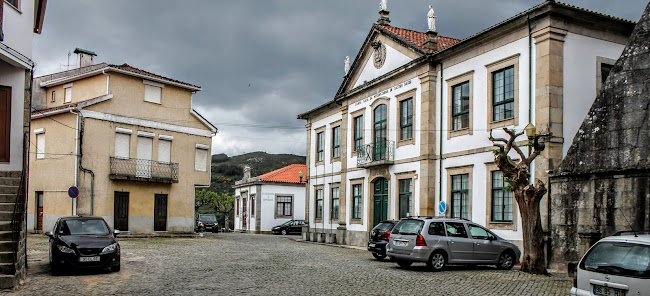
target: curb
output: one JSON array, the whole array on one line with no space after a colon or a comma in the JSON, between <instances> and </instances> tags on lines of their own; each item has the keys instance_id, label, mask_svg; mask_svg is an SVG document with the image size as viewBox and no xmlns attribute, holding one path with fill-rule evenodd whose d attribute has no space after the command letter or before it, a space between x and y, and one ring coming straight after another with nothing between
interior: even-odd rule
<instances>
[{"instance_id":1,"label":"curb","mask_svg":"<svg viewBox=\"0 0 650 296\"><path fill-rule=\"evenodd\" d=\"M327 246L334 247L350 249L366 251L368 250L364 247L347 245L332 244L315 242L307 241L300 238L296 238L298 239L292 239L297 242L314 244Z\"/></svg>"}]
</instances>

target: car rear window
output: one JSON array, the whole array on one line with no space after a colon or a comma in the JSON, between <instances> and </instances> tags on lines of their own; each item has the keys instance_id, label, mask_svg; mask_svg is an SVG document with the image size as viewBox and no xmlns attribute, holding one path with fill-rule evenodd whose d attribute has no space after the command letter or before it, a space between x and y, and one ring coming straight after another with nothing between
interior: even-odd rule
<instances>
[{"instance_id":1,"label":"car rear window","mask_svg":"<svg viewBox=\"0 0 650 296\"><path fill-rule=\"evenodd\" d=\"M392 232L394 234L399 234L412 235L419 234L424 224L424 220L406 219L405 220L401 220L395 227Z\"/></svg>"},{"instance_id":2,"label":"car rear window","mask_svg":"<svg viewBox=\"0 0 650 296\"><path fill-rule=\"evenodd\" d=\"M374 230L382 231L386 231L391 229L393 225L393 223L391 222L383 222L375 226Z\"/></svg>"},{"instance_id":3,"label":"car rear window","mask_svg":"<svg viewBox=\"0 0 650 296\"><path fill-rule=\"evenodd\" d=\"M646 245L623 242L599 242L586 254L581 262L579 267L585 270L607 274L632 277L637 277L646 279L650 279L650 246Z\"/></svg>"},{"instance_id":4,"label":"car rear window","mask_svg":"<svg viewBox=\"0 0 650 296\"><path fill-rule=\"evenodd\" d=\"M430 235L445 236L445 230L443 222L431 222L429 226L428 234Z\"/></svg>"}]
</instances>

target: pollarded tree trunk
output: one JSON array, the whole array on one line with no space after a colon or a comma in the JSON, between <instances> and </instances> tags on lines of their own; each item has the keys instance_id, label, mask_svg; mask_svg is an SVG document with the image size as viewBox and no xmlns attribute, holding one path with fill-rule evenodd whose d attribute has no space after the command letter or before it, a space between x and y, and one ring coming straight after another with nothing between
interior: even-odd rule
<instances>
[{"instance_id":1,"label":"pollarded tree trunk","mask_svg":"<svg viewBox=\"0 0 650 296\"><path fill-rule=\"evenodd\" d=\"M544 255L543 234L540 211L540 202L547 190L543 182L537 180L534 185L530 184L530 164L542 151L544 146L533 144L537 142L530 141L529 146L533 146L533 152L527 157L515 143L516 138L524 133L523 132L517 133L513 130L509 130L504 127L504 131L511 137L507 140L502 138L493 138L490 132L490 139L499 149L495 151L495 161L498 167L503 173L518 204L522 222L523 244L524 248L522 258L521 267L521 271L533 274L547 274ZM521 159L517 162L513 161L508 155L511 149L515 150ZM501 142L506 145L496 143Z\"/></svg>"}]
</instances>

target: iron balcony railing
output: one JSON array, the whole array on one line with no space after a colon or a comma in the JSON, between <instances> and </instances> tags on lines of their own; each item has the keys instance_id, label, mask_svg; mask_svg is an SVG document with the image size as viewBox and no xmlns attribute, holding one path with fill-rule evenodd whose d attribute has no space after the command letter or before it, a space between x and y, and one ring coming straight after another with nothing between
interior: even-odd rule
<instances>
[{"instance_id":1,"label":"iron balcony railing","mask_svg":"<svg viewBox=\"0 0 650 296\"><path fill-rule=\"evenodd\" d=\"M171 163L142 159L127 159L114 157L110 157L110 179L119 180L130 180L161 183L178 183L178 163Z\"/></svg>"},{"instance_id":2,"label":"iron balcony railing","mask_svg":"<svg viewBox=\"0 0 650 296\"><path fill-rule=\"evenodd\" d=\"M394 160L395 141L384 141L366 144L356 149L357 155L357 167L368 167L377 165L392 164Z\"/></svg>"}]
</instances>

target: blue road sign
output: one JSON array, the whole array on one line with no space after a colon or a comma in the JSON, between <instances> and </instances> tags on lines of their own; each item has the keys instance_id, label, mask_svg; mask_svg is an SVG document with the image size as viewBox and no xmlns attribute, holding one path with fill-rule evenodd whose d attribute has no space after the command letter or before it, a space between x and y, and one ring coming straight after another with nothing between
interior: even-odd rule
<instances>
[{"instance_id":1,"label":"blue road sign","mask_svg":"<svg viewBox=\"0 0 650 296\"><path fill-rule=\"evenodd\" d=\"M443 214L446 212L446 203L444 201L440 201L439 206L439 211L442 215Z\"/></svg>"},{"instance_id":2,"label":"blue road sign","mask_svg":"<svg viewBox=\"0 0 650 296\"><path fill-rule=\"evenodd\" d=\"M71 186L68 190L68 193L71 198L75 198L78 197L79 193L79 189L75 186Z\"/></svg>"}]
</instances>

